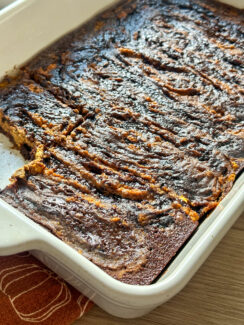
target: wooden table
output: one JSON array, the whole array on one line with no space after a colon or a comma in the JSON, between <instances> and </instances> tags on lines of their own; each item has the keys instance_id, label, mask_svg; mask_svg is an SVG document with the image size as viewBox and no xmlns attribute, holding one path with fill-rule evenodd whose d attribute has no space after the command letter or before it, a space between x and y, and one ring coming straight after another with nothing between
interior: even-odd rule
<instances>
[{"instance_id":1,"label":"wooden table","mask_svg":"<svg viewBox=\"0 0 244 325\"><path fill-rule=\"evenodd\" d=\"M96 306L91 310L80 320L75 322L74 325L120 325L124 324L141 325L167 324L168 325L244 325L244 213L228 233L190 282L179 294L169 301L149 314L139 319L127 320L120 319L109 315Z\"/></svg>"}]
</instances>

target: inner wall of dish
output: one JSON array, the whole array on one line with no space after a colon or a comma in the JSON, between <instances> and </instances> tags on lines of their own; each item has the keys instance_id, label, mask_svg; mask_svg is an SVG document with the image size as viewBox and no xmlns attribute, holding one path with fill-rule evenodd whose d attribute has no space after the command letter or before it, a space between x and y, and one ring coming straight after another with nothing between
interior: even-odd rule
<instances>
[{"instance_id":1,"label":"inner wall of dish","mask_svg":"<svg viewBox=\"0 0 244 325\"><path fill-rule=\"evenodd\" d=\"M13 174L16 170L22 167L27 163L23 158L19 151L13 148L13 144L10 142L8 138L1 133L0 134L0 186L0 190L1 190L6 186L9 184L9 179Z\"/></svg>"}]
</instances>

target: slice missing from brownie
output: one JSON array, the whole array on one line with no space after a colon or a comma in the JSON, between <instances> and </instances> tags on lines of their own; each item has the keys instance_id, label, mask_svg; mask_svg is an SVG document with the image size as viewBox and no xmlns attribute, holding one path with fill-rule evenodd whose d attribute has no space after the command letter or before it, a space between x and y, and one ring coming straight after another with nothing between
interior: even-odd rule
<instances>
[{"instance_id":1,"label":"slice missing from brownie","mask_svg":"<svg viewBox=\"0 0 244 325\"><path fill-rule=\"evenodd\" d=\"M46 228L118 280L132 284L151 284L164 269L180 248L197 228L199 221L207 216L230 190L238 174L244 169L244 99L243 62L244 34L243 11L211 1L155 0L132 1L121 2L55 43L22 68L16 78L6 77L0 85L0 127L30 162L12 176L10 185L0 193L0 197Z\"/></svg>"}]
</instances>

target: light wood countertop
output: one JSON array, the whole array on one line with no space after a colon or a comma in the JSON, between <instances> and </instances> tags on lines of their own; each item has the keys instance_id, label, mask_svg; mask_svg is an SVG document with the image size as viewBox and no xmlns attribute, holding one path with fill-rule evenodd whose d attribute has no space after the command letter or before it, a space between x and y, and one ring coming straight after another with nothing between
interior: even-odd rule
<instances>
[{"instance_id":1,"label":"light wood countertop","mask_svg":"<svg viewBox=\"0 0 244 325\"><path fill-rule=\"evenodd\" d=\"M141 325L157 325L155 324L180 325L244 325L244 213L234 225L204 264L184 289L175 297L149 314L138 319L128 320L120 319L109 315L95 305L82 319L75 322L74 325L120 325L124 324Z\"/></svg>"}]
</instances>

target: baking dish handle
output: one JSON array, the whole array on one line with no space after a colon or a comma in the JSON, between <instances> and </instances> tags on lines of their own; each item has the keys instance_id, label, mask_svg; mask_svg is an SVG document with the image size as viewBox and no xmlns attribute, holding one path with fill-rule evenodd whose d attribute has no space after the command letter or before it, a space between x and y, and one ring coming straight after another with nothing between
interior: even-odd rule
<instances>
[{"instance_id":1,"label":"baking dish handle","mask_svg":"<svg viewBox=\"0 0 244 325\"><path fill-rule=\"evenodd\" d=\"M0 198L0 256L13 254L22 252L31 249L35 249L40 240L40 234L37 227L36 230L32 224L33 222L24 216L23 216L13 208L2 200Z\"/></svg>"}]
</instances>

